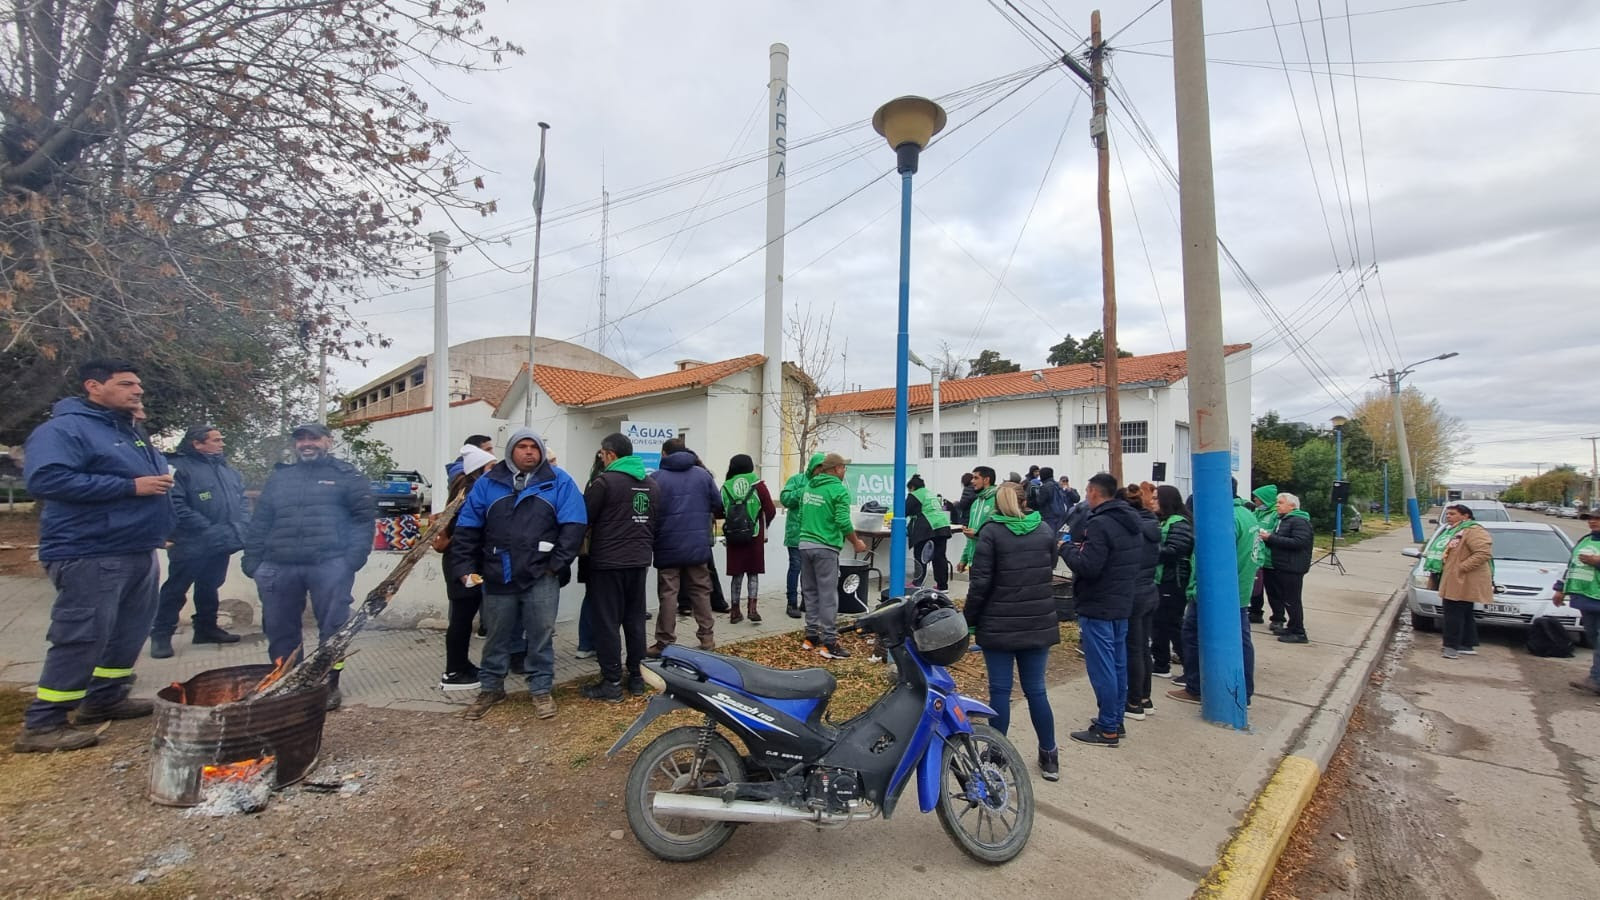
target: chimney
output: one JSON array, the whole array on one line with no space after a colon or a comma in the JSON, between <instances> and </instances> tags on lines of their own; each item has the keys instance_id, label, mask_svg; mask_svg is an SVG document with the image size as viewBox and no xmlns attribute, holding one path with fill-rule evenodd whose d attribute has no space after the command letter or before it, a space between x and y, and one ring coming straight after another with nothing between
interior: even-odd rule
<instances>
[{"instance_id":1,"label":"chimney","mask_svg":"<svg viewBox=\"0 0 1600 900\"><path fill-rule=\"evenodd\" d=\"M708 362L692 359L682 359L674 362L677 371L682 372L691 369L706 366Z\"/></svg>"}]
</instances>

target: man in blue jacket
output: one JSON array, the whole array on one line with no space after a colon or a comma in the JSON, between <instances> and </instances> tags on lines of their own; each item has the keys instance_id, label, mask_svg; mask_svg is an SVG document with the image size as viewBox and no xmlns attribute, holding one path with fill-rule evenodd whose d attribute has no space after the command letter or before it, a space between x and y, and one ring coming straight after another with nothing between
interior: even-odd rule
<instances>
[{"instance_id":1,"label":"man in blue jacket","mask_svg":"<svg viewBox=\"0 0 1600 900\"><path fill-rule=\"evenodd\" d=\"M262 605L262 626L268 640L268 655L276 663L302 650L302 619L308 595L318 624L319 640L325 640L348 621L355 573L365 565L373 546L376 509L368 479L351 463L331 456L332 432L326 425L313 422L297 426L291 433L296 461L277 465L264 486L247 528L241 566L245 575L255 580ZM344 664L342 660L333 665L328 710L337 708L342 700L339 683Z\"/></svg>"},{"instance_id":2,"label":"man in blue jacket","mask_svg":"<svg viewBox=\"0 0 1600 900\"><path fill-rule=\"evenodd\" d=\"M78 369L86 397L61 399L53 406L51 419L33 431L26 441L25 487L41 501L39 558L57 592L47 636L49 642L34 699L25 712L23 731L12 746L18 753L81 749L98 743L96 732L79 726L151 715L153 702L129 697L135 661L150 629L161 574L156 553L176 522L168 493L174 484L165 460L133 420L133 412L142 408L142 385L135 366L125 361L95 360Z\"/></svg>"},{"instance_id":3,"label":"man in blue jacket","mask_svg":"<svg viewBox=\"0 0 1600 900\"><path fill-rule=\"evenodd\" d=\"M171 494L178 522L170 538L168 579L160 591L158 606L150 637L150 656L163 659L173 656L171 642L188 590L194 588L193 643L234 644L241 639L218 626L219 588L225 580L231 555L243 548L246 513L242 476L225 462L223 433L213 425L192 426L184 436L179 450L168 457L175 483Z\"/></svg>"},{"instance_id":4,"label":"man in blue jacket","mask_svg":"<svg viewBox=\"0 0 1600 900\"><path fill-rule=\"evenodd\" d=\"M658 657L663 649L676 641L676 616L681 594L693 609L700 649L714 650L714 619L711 608L712 521L724 515L721 494L713 478L680 438L672 438L663 444L661 466L655 474L658 492L654 550L659 608L656 619L655 642L647 653Z\"/></svg>"},{"instance_id":5,"label":"man in blue jacket","mask_svg":"<svg viewBox=\"0 0 1600 900\"><path fill-rule=\"evenodd\" d=\"M526 627L528 682L536 716L549 719L557 713L551 693L555 668L554 633L560 586L560 573L576 560L589 522L582 491L570 475L553 464L544 442L532 429L523 427L510 434L508 456L477 480L456 517L445 573L465 586L483 585L484 595L480 614L489 634L479 668L480 694L462 715L468 719L480 719L495 705L505 700L504 681L510 664L512 643Z\"/></svg>"},{"instance_id":6,"label":"man in blue jacket","mask_svg":"<svg viewBox=\"0 0 1600 900\"><path fill-rule=\"evenodd\" d=\"M1149 541L1159 541L1158 529L1118 496L1119 486L1110 474L1100 473L1088 479L1086 502L1090 509L1081 527L1074 527L1069 541L1061 546L1060 556L1074 574L1074 595L1087 673L1096 697L1098 715L1086 730L1069 734L1078 742L1114 747L1119 745L1126 708L1128 678L1127 641L1128 621L1133 612L1139 574Z\"/></svg>"}]
</instances>

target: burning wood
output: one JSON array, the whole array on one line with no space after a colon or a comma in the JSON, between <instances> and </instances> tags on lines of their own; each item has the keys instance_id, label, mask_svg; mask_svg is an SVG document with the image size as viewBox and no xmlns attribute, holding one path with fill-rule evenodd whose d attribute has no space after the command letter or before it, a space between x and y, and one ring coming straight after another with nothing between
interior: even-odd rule
<instances>
[{"instance_id":1,"label":"burning wood","mask_svg":"<svg viewBox=\"0 0 1600 900\"><path fill-rule=\"evenodd\" d=\"M276 683L291 671L300 658L300 651L298 647L292 654L275 661L275 666L272 671L252 688L243 695L249 697L259 695Z\"/></svg>"},{"instance_id":2,"label":"burning wood","mask_svg":"<svg viewBox=\"0 0 1600 900\"><path fill-rule=\"evenodd\" d=\"M200 802L187 814L214 817L259 812L267 806L276 776L276 756L266 756L229 764L202 766L200 783Z\"/></svg>"},{"instance_id":3,"label":"burning wood","mask_svg":"<svg viewBox=\"0 0 1600 900\"><path fill-rule=\"evenodd\" d=\"M247 781L260 777L267 767L275 764L277 758L269 755L264 757L249 759L229 764L203 766L201 770L202 789L216 782L223 781Z\"/></svg>"},{"instance_id":4,"label":"burning wood","mask_svg":"<svg viewBox=\"0 0 1600 900\"><path fill-rule=\"evenodd\" d=\"M464 491L438 515L433 517L428 528L402 558L393 571L369 592L361 605L343 626L323 641L316 650L282 676L258 686L242 699L250 700L306 690L325 681L334 664L344 658L353 639L371 617L384 611L400 585L423 556L430 551L434 536L453 520L468 494Z\"/></svg>"}]
</instances>

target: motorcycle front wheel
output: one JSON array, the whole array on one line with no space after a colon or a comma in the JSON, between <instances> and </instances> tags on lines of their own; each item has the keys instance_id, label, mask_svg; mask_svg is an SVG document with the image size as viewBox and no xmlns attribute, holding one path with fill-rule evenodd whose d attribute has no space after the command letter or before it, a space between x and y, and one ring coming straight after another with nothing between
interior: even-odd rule
<instances>
[{"instance_id":1,"label":"motorcycle front wheel","mask_svg":"<svg viewBox=\"0 0 1600 900\"><path fill-rule=\"evenodd\" d=\"M631 768L626 787L625 802L629 824L636 838L652 853L663 860L681 862L699 860L719 849L734 833L735 823L657 814L652 803L655 794L688 791L715 787L744 780L743 762L735 749L721 734L713 734L707 743L705 758L697 773L695 764L703 728L685 726L670 730L653 741L643 750Z\"/></svg>"},{"instance_id":2,"label":"motorcycle front wheel","mask_svg":"<svg viewBox=\"0 0 1600 900\"><path fill-rule=\"evenodd\" d=\"M945 830L964 852L983 863L996 864L1008 862L1021 852L1030 837L1034 813L1034 797L1026 762L1006 737L986 724L974 724L974 733L946 742L941 769L941 793L935 810Z\"/></svg>"}]
</instances>

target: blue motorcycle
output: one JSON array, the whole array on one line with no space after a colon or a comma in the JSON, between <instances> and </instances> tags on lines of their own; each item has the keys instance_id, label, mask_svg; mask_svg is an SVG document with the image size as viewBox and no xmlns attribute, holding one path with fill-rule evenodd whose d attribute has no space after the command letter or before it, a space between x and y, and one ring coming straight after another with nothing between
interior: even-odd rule
<instances>
[{"instance_id":1,"label":"blue motorcycle","mask_svg":"<svg viewBox=\"0 0 1600 900\"><path fill-rule=\"evenodd\" d=\"M960 694L945 667L963 657L970 641L966 620L942 592L923 589L909 598L893 599L841 628L841 633L872 633L894 661L894 686L869 709L840 724L828 722L825 712L837 682L826 669L777 670L734 657L672 646L643 666L643 679L657 690L641 715L607 753L613 757L661 715L685 708L705 714L704 725L672 728L648 744L630 769L625 798L628 820L637 840L665 861L699 860L723 846L739 823L800 823L837 827L879 816L888 820L915 772L920 812L936 812L944 829L963 851L984 863L999 864L1013 859L1028 842L1034 814L1034 798L1026 762L1002 733L971 720L996 714L986 704ZM739 753L724 732L737 737L746 750Z\"/></svg>"}]
</instances>

